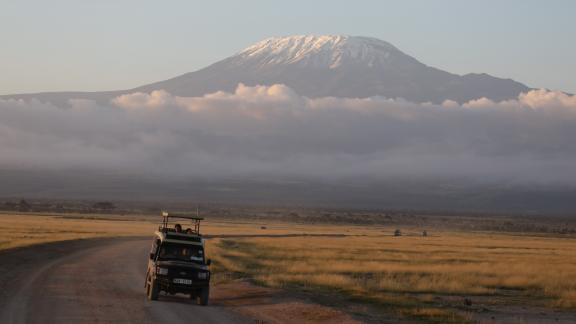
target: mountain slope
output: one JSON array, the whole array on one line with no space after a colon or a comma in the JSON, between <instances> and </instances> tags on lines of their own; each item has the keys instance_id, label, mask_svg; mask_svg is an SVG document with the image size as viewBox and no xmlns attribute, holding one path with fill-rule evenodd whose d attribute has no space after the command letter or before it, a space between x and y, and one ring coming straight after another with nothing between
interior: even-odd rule
<instances>
[{"instance_id":1,"label":"mountain slope","mask_svg":"<svg viewBox=\"0 0 576 324\"><path fill-rule=\"evenodd\" d=\"M462 76L450 73L425 65L386 42L374 38L347 36L291 36L263 40L226 59L215 63L203 69L163 81L128 90L96 93L62 93L22 95L16 97L37 97L50 101L61 101L67 98L83 98L105 101L116 95L138 91L147 92L162 89L179 96L199 96L217 91L233 91L239 82L248 85L284 84L296 90L299 94L311 97L335 96L340 97L360 97L381 96L391 98L401 98L416 102L441 102L448 99L462 102L483 97L497 101L515 98L521 93L530 90L527 86L512 80L496 78L486 74L469 74Z\"/></svg>"}]
</instances>

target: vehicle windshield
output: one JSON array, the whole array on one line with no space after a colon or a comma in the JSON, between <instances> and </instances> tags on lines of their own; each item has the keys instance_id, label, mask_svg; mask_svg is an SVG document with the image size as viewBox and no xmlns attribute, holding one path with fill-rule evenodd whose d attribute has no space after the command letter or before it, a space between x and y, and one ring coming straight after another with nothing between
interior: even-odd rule
<instances>
[{"instance_id":1,"label":"vehicle windshield","mask_svg":"<svg viewBox=\"0 0 576 324\"><path fill-rule=\"evenodd\" d=\"M189 245L169 243L165 243L160 246L160 248L158 256L158 260L172 260L189 262L202 263L204 262L204 252L202 246Z\"/></svg>"}]
</instances>

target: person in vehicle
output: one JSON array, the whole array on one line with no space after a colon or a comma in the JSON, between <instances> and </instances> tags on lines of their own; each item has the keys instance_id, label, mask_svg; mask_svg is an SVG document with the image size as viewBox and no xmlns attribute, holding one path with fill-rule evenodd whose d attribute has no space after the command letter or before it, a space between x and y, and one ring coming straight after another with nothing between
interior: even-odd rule
<instances>
[{"instance_id":1,"label":"person in vehicle","mask_svg":"<svg viewBox=\"0 0 576 324\"><path fill-rule=\"evenodd\" d=\"M175 227L174 225L175 230L177 233L181 233L182 231L182 226L179 224L175 224Z\"/></svg>"},{"instance_id":2,"label":"person in vehicle","mask_svg":"<svg viewBox=\"0 0 576 324\"><path fill-rule=\"evenodd\" d=\"M197 261L203 261L203 253L202 249L194 249L191 251L192 253L190 257L190 260Z\"/></svg>"},{"instance_id":3,"label":"person in vehicle","mask_svg":"<svg viewBox=\"0 0 576 324\"><path fill-rule=\"evenodd\" d=\"M187 234L193 234L193 232L191 228L187 228L185 232Z\"/></svg>"},{"instance_id":4,"label":"person in vehicle","mask_svg":"<svg viewBox=\"0 0 576 324\"><path fill-rule=\"evenodd\" d=\"M164 246L163 248L161 248L159 255L160 258L168 258L173 257L175 256L174 251L170 249L166 249Z\"/></svg>"}]
</instances>

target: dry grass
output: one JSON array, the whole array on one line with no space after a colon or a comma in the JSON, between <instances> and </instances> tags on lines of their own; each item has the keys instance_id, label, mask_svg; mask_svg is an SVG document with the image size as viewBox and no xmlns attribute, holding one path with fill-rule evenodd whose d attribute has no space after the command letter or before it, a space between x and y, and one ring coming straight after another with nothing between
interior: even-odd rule
<instances>
[{"instance_id":1,"label":"dry grass","mask_svg":"<svg viewBox=\"0 0 576 324\"><path fill-rule=\"evenodd\" d=\"M263 285L341 296L378 305L403 316L442 322L463 320L460 310L469 310L463 303L464 297L472 298L475 305L530 305L571 309L576 308L576 238L539 235L516 235L501 233L439 232L427 237L418 236L416 232L406 236L392 237L393 228L376 227L303 225L274 222L266 223L208 221L203 224L203 233L210 235L227 235L231 237L208 240L208 254L214 261L215 279L224 280L229 277L247 277ZM0 249L56 241L94 237L133 236L149 237L157 226L158 217L133 216L61 215L52 216L0 214ZM337 233L349 235L344 237L312 236ZM253 237L232 237L239 234ZM294 234L310 236L287 237Z\"/></svg>"},{"instance_id":2,"label":"dry grass","mask_svg":"<svg viewBox=\"0 0 576 324\"><path fill-rule=\"evenodd\" d=\"M84 218L80 216L76 218L64 218L55 216L22 215L8 214L0 214L0 249L4 249L35 244L57 241L98 237L150 235L152 224L144 221L135 221L131 222L121 221L113 217L105 219L98 219Z\"/></svg>"},{"instance_id":3,"label":"dry grass","mask_svg":"<svg viewBox=\"0 0 576 324\"><path fill-rule=\"evenodd\" d=\"M11 213L0 213L0 250L9 248L49 242L100 237L139 236L151 237L160 220L160 216L137 216L82 214L55 214L45 215L41 214ZM276 222L271 223L235 222L223 220L213 221L202 222L202 232L206 235L272 235L334 233L342 229L336 226L320 227L314 227ZM260 228L266 226L265 230Z\"/></svg>"},{"instance_id":4,"label":"dry grass","mask_svg":"<svg viewBox=\"0 0 576 324\"><path fill-rule=\"evenodd\" d=\"M467 309L463 302L465 297L473 299L475 303L490 305L529 305L549 307L576 308L576 239L555 237L521 235L446 232L427 237L413 236L393 237L391 228L385 235L381 229L357 228L348 234L359 232L367 236L354 236L338 238L326 237L270 238L228 239L213 243L211 251L215 259L222 268L250 277L255 281L269 286L296 289L314 289L327 292L335 292L379 302L383 305L394 305L398 312L418 317L451 319L454 313L446 310Z\"/></svg>"}]
</instances>

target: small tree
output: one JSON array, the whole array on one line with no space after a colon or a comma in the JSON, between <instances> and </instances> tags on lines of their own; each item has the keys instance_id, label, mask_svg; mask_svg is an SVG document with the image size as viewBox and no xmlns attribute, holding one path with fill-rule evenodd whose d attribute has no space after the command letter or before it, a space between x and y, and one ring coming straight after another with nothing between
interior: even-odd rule
<instances>
[{"instance_id":1,"label":"small tree","mask_svg":"<svg viewBox=\"0 0 576 324\"><path fill-rule=\"evenodd\" d=\"M117 207L111 202L105 201L101 202L98 202L93 205L92 208L100 210L107 211L113 210Z\"/></svg>"},{"instance_id":2,"label":"small tree","mask_svg":"<svg viewBox=\"0 0 576 324\"><path fill-rule=\"evenodd\" d=\"M31 207L31 206L26 200L22 199L19 203L18 206L18 210L21 212L26 212L30 211Z\"/></svg>"}]
</instances>

